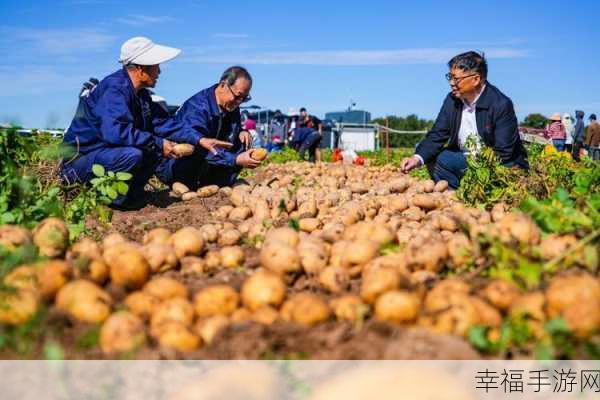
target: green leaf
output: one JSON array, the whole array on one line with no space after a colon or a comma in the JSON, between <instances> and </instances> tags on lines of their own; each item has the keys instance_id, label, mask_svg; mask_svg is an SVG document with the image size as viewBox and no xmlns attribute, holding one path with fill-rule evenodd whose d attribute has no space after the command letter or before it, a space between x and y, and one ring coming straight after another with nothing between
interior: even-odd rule
<instances>
[{"instance_id":1,"label":"green leaf","mask_svg":"<svg viewBox=\"0 0 600 400\"><path fill-rule=\"evenodd\" d=\"M61 345L55 342L49 342L44 345L44 349L43 349L46 360L64 360L64 351Z\"/></svg>"},{"instance_id":2,"label":"green leaf","mask_svg":"<svg viewBox=\"0 0 600 400\"><path fill-rule=\"evenodd\" d=\"M566 321L562 318L556 318L546 322L544 327L547 332L552 335L559 333L567 333L571 332Z\"/></svg>"},{"instance_id":3,"label":"green leaf","mask_svg":"<svg viewBox=\"0 0 600 400\"><path fill-rule=\"evenodd\" d=\"M103 177L105 174L105 170L103 166L99 164L94 164L92 167L92 171L96 177Z\"/></svg>"},{"instance_id":4,"label":"green leaf","mask_svg":"<svg viewBox=\"0 0 600 400\"><path fill-rule=\"evenodd\" d=\"M111 187L107 187L109 188L106 188L106 194L111 200L115 200L118 196L118 194L116 190Z\"/></svg>"},{"instance_id":5,"label":"green leaf","mask_svg":"<svg viewBox=\"0 0 600 400\"><path fill-rule=\"evenodd\" d=\"M118 172L117 171L116 176L119 181L126 181L132 179L133 175L127 172Z\"/></svg>"},{"instance_id":6,"label":"green leaf","mask_svg":"<svg viewBox=\"0 0 600 400\"><path fill-rule=\"evenodd\" d=\"M112 178L113 178L115 177L115 173L112 171L108 171L108 176Z\"/></svg>"},{"instance_id":7,"label":"green leaf","mask_svg":"<svg viewBox=\"0 0 600 400\"><path fill-rule=\"evenodd\" d=\"M125 183L121 181L114 183L114 187L118 193L122 195L126 195L129 189L128 185Z\"/></svg>"},{"instance_id":8,"label":"green leaf","mask_svg":"<svg viewBox=\"0 0 600 400\"><path fill-rule=\"evenodd\" d=\"M487 332L487 327L483 326L476 325L469 329L468 333L468 337L469 341L473 346L479 350L484 351L489 350L490 344L486 336Z\"/></svg>"}]
</instances>

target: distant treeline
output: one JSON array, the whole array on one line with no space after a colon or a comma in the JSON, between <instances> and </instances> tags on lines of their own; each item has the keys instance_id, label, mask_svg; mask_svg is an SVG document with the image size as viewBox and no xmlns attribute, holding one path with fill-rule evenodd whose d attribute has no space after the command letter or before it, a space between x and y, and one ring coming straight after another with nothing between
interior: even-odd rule
<instances>
[{"instance_id":1,"label":"distant treeline","mask_svg":"<svg viewBox=\"0 0 600 400\"><path fill-rule=\"evenodd\" d=\"M389 128L397 130L410 131L428 131L433 125L434 120L422 119L415 114L410 114L405 117L397 116L389 116L375 119L371 122L385 126L387 117ZM414 147L419 141L423 139L424 134L395 134L391 133L389 137L391 147Z\"/></svg>"}]
</instances>

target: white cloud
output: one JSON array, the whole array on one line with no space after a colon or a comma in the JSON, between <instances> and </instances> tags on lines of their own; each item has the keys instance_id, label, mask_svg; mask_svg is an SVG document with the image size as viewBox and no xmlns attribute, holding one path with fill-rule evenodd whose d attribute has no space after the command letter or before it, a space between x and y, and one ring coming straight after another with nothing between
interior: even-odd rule
<instances>
[{"instance_id":1,"label":"white cloud","mask_svg":"<svg viewBox=\"0 0 600 400\"><path fill-rule=\"evenodd\" d=\"M212 38L221 39L242 39L249 38L249 34L243 33L213 33L215 34L211 34Z\"/></svg>"},{"instance_id":2,"label":"white cloud","mask_svg":"<svg viewBox=\"0 0 600 400\"><path fill-rule=\"evenodd\" d=\"M421 48L416 49L370 50L342 50L320 51L274 52L267 52L251 54L208 54L195 56L188 59L189 62L231 64L236 63L274 65L335 65L340 66L345 65L349 66L368 65L389 65L435 63L445 62L458 53L466 50L462 48ZM522 58L528 55L527 51L510 48L490 48L484 49L487 58Z\"/></svg>"},{"instance_id":3,"label":"white cloud","mask_svg":"<svg viewBox=\"0 0 600 400\"><path fill-rule=\"evenodd\" d=\"M166 16L153 16L138 14L134 15L129 15L124 18L118 18L117 20L118 22L132 26L141 26L171 22L175 21L174 17Z\"/></svg>"},{"instance_id":4,"label":"white cloud","mask_svg":"<svg viewBox=\"0 0 600 400\"><path fill-rule=\"evenodd\" d=\"M12 42L20 42L20 48L27 48L29 53L33 53L54 56L66 56L81 52L90 53L105 50L114 43L116 36L110 34L102 31L91 29L52 29L2 28L6 35L13 38Z\"/></svg>"}]
</instances>

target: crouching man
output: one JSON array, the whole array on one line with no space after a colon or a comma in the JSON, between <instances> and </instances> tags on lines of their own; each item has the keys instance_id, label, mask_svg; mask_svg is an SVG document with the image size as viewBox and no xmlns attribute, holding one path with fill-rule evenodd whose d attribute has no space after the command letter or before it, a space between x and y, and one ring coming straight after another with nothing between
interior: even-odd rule
<instances>
[{"instance_id":1,"label":"crouching man","mask_svg":"<svg viewBox=\"0 0 600 400\"><path fill-rule=\"evenodd\" d=\"M449 72L446 76L452 90L447 96L432 128L416 148L414 156L402 159L401 168L404 173L426 164L434 181L446 180L453 189L457 188L467 168L466 155L469 151L467 144L469 137L476 152L482 143L492 148L502 164L508 167L528 168L527 153L520 139L517 120L512 101L497 88L487 81L487 63L484 57L476 52L471 51L456 56L448 62Z\"/></svg>"},{"instance_id":2,"label":"crouching man","mask_svg":"<svg viewBox=\"0 0 600 400\"><path fill-rule=\"evenodd\" d=\"M156 172L160 180L166 183L181 182L191 188L208 185L230 186L234 184L242 168L256 168L261 163L250 156L252 141L250 133L241 129L241 120L240 105L250 100L250 93L252 85L252 78L246 69L238 66L233 66L224 71L218 83L195 94L182 105L175 115L175 124L180 130L168 138L178 141L184 141L197 146L195 154L178 159L166 159L161 162Z\"/></svg>"},{"instance_id":3,"label":"crouching man","mask_svg":"<svg viewBox=\"0 0 600 400\"><path fill-rule=\"evenodd\" d=\"M150 92L146 88L154 88L161 72L159 64L173 59L180 53L179 49L158 45L143 37L135 37L125 42L121 49L120 62L124 67L106 77L96 85L92 84L87 86L80 100L77 112L62 141L76 149L75 157L63 160L60 173L63 181L68 184L77 183L87 183L93 178L92 167L95 163L101 165L108 171L121 172L128 172L133 175L127 195L118 197L112 204L118 208L132 209L141 208L145 204L144 187L163 157L172 157L173 142L162 138L172 132L160 130L172 128L167 111L152 101Z\"/></svg>"}]
</instances>

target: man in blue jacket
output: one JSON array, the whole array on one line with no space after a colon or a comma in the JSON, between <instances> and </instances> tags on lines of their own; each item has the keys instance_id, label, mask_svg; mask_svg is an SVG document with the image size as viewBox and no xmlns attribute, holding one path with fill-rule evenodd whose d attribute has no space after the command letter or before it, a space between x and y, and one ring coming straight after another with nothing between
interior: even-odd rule
<instances>
[{"instance_id":1,"label":"man in blue jacket","mask_svg":"<svg viewBox=\"0 0 600 400\"><path fill-rule=\"evenodd\" d=\"M144 187L163 157L172 157L173 141L162 139L167 135L171 135L176 127L169 119L168 112L152 101L150 92L146 88L154 88L160 74L159 64L173 59L180 53L179 49L158 45L143 37L135 37L125 42L121 49L120 62L124 67L106 77L95 86L93 81L82 93L76 114L62 141L77 150L73 158L62 160L61 177L65 183L87 183L94 177L91 167L95 164L100 164L108 171L123 171L133 174L127 195L119 196L112 205L126 209L140 208L144 202Z\"/></svg>"},{"instance_id":2,"label":"man in blue jacket","mask_svg":"<svg viewBox=\"0 0 600 400\"><path fill-rule=\"evenodd\" d=\"M305 160L305 154L308 150L309 162L313 163L316 161L320 162L320 156L317 156L317 150L321 142L322 136L319 132L311 127L304 126L293 129L293 134L290 140L290 147L291 147L298 151L300 159L303 161Z\"/></svg>"},{"instance_id":3,"label":"man in blue jacket","mask_svg":"<svg viewBox=\"0 0 600 400\"><path fill-rule=\"evenodd\" d=\"M166 159L161 162L156 172L160 180L166 183L181 182L192 188L213 184L221 186L232 186L242 168L255 168L261 163L249 157L252 141L250 133L241 128L240 104L251 100L250 93L252 85L252 78L246 69L238 66L233 66L224 71L218 83L199 92L184 102L175 115L175 121L178 131L168 139L199 145L193 155L179 159Z\"/></svg>"},{"instance_id":4,"label":"man in blue jacket","mask_svg":"<svg viewBox=\"0 0 600 400\"><path fill-rule=\"evenodd\" d=\"M483 55L472 51L455 56L448 62L450 72L446 75L452 91L447 96L432 128L418 145L413 156L403 159L401 163L401 171L406 172L423 165L427 166L434 181L446 180L453 189L457 188L467 168L466 155L471 151L476 151L482 144L493 148L501 163L506 166L528 169L527 153L520 139L517 120L511 100L497 88L487 81L487 63ZM473 143L473 148L469 149L468 142Z\"/></svg>"}]
</instances>

